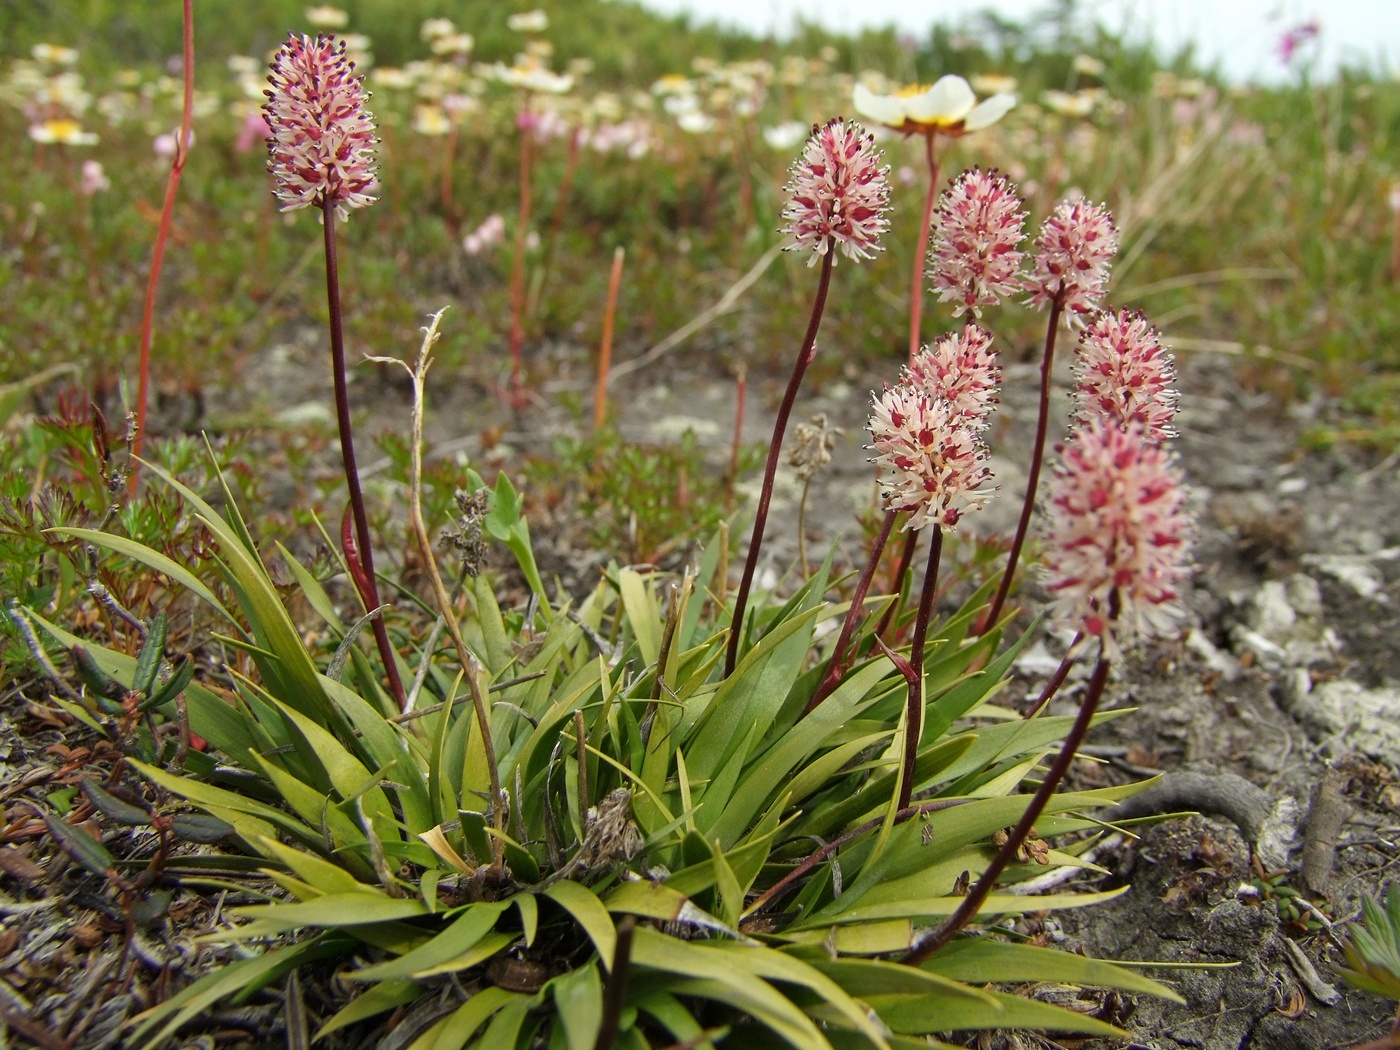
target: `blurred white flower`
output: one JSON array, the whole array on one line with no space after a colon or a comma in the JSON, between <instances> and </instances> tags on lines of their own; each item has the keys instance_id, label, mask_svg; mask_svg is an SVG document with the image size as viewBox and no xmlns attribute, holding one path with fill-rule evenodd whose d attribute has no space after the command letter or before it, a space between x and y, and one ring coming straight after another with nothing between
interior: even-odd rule
<instances>
[{"instance_id":1,"label":"blurred white flower","mask_svg":"<svg viewBox=\"0 0 1400 1050\"><path fill-rule=\"evenodd\" d=\"M330 5L318 5L305 9L305 18L312 27L320 29L335 29L342 28L350 22L348 12Z\"/></svg>"},{"instance_id":2,"label":"blurred white flower","mask_svg":"<svg viewBox=\"0 0 1400 1050\"><path fill-rule=\"evenodd\" d=\"M507 20L507 27L516 32L527 33L536 33L545 31L548 27L548 15L542 10L537 9L532 11L513 14Z\"/></svg>"}]
</instances>

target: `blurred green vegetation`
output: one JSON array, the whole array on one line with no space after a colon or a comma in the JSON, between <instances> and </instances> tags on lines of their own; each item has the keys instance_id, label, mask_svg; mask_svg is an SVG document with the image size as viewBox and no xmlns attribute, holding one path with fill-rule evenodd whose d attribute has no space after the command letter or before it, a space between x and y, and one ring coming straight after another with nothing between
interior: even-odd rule
<instances>
[{"instance_id":1,"label":"blurred green vegetation","mask_svg":"<svg viewBox=\"0 0 1400 1050\"><path fill-rule=\"evenodd\" d=\"M1316 391L1339 396L1400 368L1400 303L1392 270L1400 113L1400 83L1359 69L1316 84L1301 67L1283 88L1232 87L1184 53L1163 56L1085 26L1068 0L1019 25L988 14L914 41L885 30L841 38L805 24L788 40L765 40L604 0L546 2L548 65L580 72L569 97L537 103L562 115L564 133L535 145L529 228L540 242L527 256L527 363L537 346L571 344L584 361L601 325L608 260L618 244L629 253L618 313L618 357L637 355L717 301L777 239L786 169L797 147L769 147L763 132L848 111L852 77L873 69L898 84L948 73L1015 75L1022 103L995 128L940 145L945 177L972 163L999 166L1023 186L1036 224L1063 194L1081 192L1110 204L1125 235L1111 291L1113 303L1144 308L1181 350L1239 355L1244 380L1289 397ZM96 385L131 379L146 267L169 164L151 146L177 123L180 7L105 0L39 0L0 6L0 81L40 42L73 46L91 107L81 118L101 139L94 147L36 146L25 134L32 117L12 87L0 111L3 238L0 273L10 307L0 315L0 381L16 380L60 359L78 362ZM343 263L353 352L403 349L428 312L450 302L466 334L444 342L439 369L498 376L508 333L510 252L518 216L519 96L484 75L480 63L509 62L532 39L506 27L508 14L529 5L345 2L347 30L370 38L373 107L381 122L383 200L347 223ZM309 30L302 2L202 0L196 5L198 137L181 187L156 324L155 378L169 389L240 381L247 363L290 326L324 317L313 218L275 212L259 143L248 144L244 121L257 102L239 87L228 60L244 54L260 64L289 30ZM894 371L905 344L907 280L926 180L920 142L883 140L896 179L895 210L886 252L871 264L839 267L815 369L816 381L851 368ZM798 259L781 257L700 342L721 366L785 369L804 326L814 280ZM415 132L415 107L442 101L424 90L378 87L374 71L430 59L472 103L449 137ZM686 134L648 89L664 74L687 76L713 128ZM644 154L571 147L570 130L632 121L644 127ZM418 28L425 18L447 15L476 39L470 58L433 57ZM1012 305L990 319L1007 353L1030 353L1040 319ZM468 256L462 240L493 213L504 217L505 245ZM1043 93L1052 89L1094 99L1088 116L1061 116ZM82 164L101 162L112 187L89 197L80 192ZM955 321L928 303L925 338ZM735 100L759 69L751 112ZM1365 417L1375 400L1351 397L1343 404Z\"/></svg>"}]
</instances>

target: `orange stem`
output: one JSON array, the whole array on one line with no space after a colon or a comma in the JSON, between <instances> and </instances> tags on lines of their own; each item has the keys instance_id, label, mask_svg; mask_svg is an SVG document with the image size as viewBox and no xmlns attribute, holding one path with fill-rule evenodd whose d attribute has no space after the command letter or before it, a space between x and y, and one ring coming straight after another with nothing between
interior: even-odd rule
<instances>
[{"instance_id":1,"label":"orange stem","mask_svg":"<svg viewBox=\"0 0 1400 1050\"><path fill-rule=\"evenodd\" d=\"M611 271L601 338L594 412L594 431L601 430L606 421L607 391L611 357L615 315L625 253L623 246L619 246L615 249Z\"/></svg>"}]
</instances>

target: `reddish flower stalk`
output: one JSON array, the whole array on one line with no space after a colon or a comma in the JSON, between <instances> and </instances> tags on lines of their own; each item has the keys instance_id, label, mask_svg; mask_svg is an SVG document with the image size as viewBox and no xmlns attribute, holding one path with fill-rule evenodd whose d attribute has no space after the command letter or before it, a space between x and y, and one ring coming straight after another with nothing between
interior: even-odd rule
<instances>
[{"instance_id":1,"label":"reddish flower stalk","mask_svg":"<svg viewBox=\"0 0 1400 1050\"><path fill-rule=\"evenodd\" d=\"M600 346L597 384L594 409L594 432L601 430L606 422L607 394L616 307L619 292L625 253L623 247L619 246L615 249L610 275Z\"/></svg>"},{"instance_id":2,"label":"reddish flower stalk","mask_svg":"<svg viewBox=\"0 0 1400 1050\"><path fill-rule=\"evenodd\" d=\"M821 261L821 275L809 322L790 380L776 417L746 561L736 598L726 653L725 677L732 673L737 662L748 599L756 570L784 436L803 376L815 353L816 341L838 251L854 261L871 258L880 249L879 238L888 225L886 214L889 200L888 167L880 165L880 156L872 138L860 125L837 118L814 128L791 172L788 187L790 198L783 213L792 248L810 251L809 266Z\"/></svg>"},{"instance_id":3,"label":"reddish flower stalk","mask_svg":"<svg viewBox=\"0 0 1400 1050\"><path fill-rule=\"evenodd\" d=\"M1041 386L1037 428L1021 514L1003 575L992 603L978 627L981 634L994 627L1008 596L1030 524L1041 472L1049 421L1050 392L1055 344L1061 316L1068 311L1073 317L1093 311L1106 289L1110 263L1118 247L1117 232L1111 216L1103 206L1078 201L1061 203L1043 225L1035 243L1036 252L1033 272L1024 285L1032 294L1028 302L1033 306L1050 305L1045 345L1041 366Z\"/></svg>"},{"instance_id":4,"label":"reddish flower stalk","mask_svg":"<svg viewBox=\"0 0 1400 1050\"><path fill-rule=\"evenodd\" d=\"M523 316L525 307L524 256L531 205L531 144L533 133L528 107L518 122L520 127L519 182L519 207L510 281L511 318L509 334L510 366L510 383L509 398L513 406L520 407L524 399L522 373Z\"/></svg>"},{"instance_id":5,"label":"reddish flower stalk","mask_svg":"<svg viewBox=\"0 0 1400 1050\"><path fill-rule=\"evenodd\" d=\"M898 809L909 807L911 801L924 712L923 683L923 667L927 633L935 596L940 564L943 536L943 529L937 528L932 531L929 555L916 618L909 662L906 721L903 762Z\"/></svg>"},{"instance_id":6,"label":"reddish flower stalk","mask_svg":"<svg viewBox=\"0 0 1400 1050\"><path fill-rule=\"evenodd\" d=\"M269 141L269 168L284 211L307 207L319 208L322 217L334 394L341 447L355 536L355 547L345 552L362 600L369 611L380 608L369 529L357 467L346 377L342 311L335 237L335 218L348 218L349 211L374 202L374 123L365 106L368 96L345 54L345 47L327 36L311 37L291 35L275 56L264 110L273 136ZM402 711L406 700L395 657L382 616L374 617L373 632L392 696Z\"/></svg>"},{"instance_id":7,"label":"reddish flower stalk","mask_svg":"<svg viewBox=\"0 0 1400 1050\"><path fill-rule=\"evenodd\" d=\"M921 219L918 240L914 257L911 285L909 343L908 350L909 360L913 362L921 344L921 329L924 265L938 192L940 170L935 147L936 133L932 132L925 135L926 161L929 172L929 186Z\"/></svg>"},{"instance_id":8,"label":"reddish flower stalk","mask_svg":"<svg viewBox=\"0 0 1400 1050\"><path fill-rule=\"evenodd\" d=\"M194 77L193 0L183 0L183 89L181 122L154 245L143 306L139 343L138 390L135 425L128 482L128 495L134 495L138 487L141 466L140 459L146 427L155 302L166 244L169 238L174 206L191 141Z\"/></svg>"}]
</instances>

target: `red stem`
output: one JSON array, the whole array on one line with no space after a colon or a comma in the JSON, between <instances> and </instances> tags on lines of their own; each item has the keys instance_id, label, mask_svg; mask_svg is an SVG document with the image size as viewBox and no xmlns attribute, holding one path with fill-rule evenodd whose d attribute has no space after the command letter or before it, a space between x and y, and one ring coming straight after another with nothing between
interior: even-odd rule
<instances>
[{"instance_id":1,"label":"red stem","mask_svg":"<svg viewBox=\"0 0 1400 1050\"><path fill-rule=\"evenodd\" d=\"M926 136L926 158L930 176L929 188L924 207L917 248L914 259L911 289L910 312L909 361L913 361L921 346L920 330L921 324L924 270L933 212L938 193L939 167L935 153L936 132L930 131Z\"/></svg>"},{"instance_id":2,"label":"red stem","mask_svg":"<svg viewBox=\"0 0 1400 1050\"><path fill-rule=\"evenodd\" d=\"M519 165L519 209L510 287L511 307L511 321L509 337L511 365L510 394L512 401L518 404L522 397L521 352L523 339L524 287L524 256L526 235L530 214L530 189L531 143L533 132L528 102L523 112Z\"/></svg>"},{"instance_id":3,"label":"red stem","mask_svg":"<svg viewBox=\"0 0 1400 1050\"><path fill-rule=\"evenodd\" d=\"M904 581L911 566L918 539L918 530L908 530L898 563L895 568L889 589L895 599L883 615L874 633L878 636L885 637L888 628L899 610Z\"/></svg>"},{"instance_id":4,"label":"red stem","mask_svg":"<svg viewBox=\"0 0 1400 1050\"><path fill-rule=\"evenodd\" d=\"M738 591L727 647L724 676L731 674L736 664L749 592L755 574L785 430L805 372L815 352L816 335L819 329L828 293L836 249L835 243L829 240L822 258L820 279L807 330L783 399L776 418L744 571Z\"/></svg>"},{"instance_id":5,"label":"red stem","mask_svg":"<svg viewBox=\"0 0 1400 1050\"><path fill-rule=\"evenodd\" d=\"M995 624L1008 595L1020 555L1025 541L1034 507L1047 437L1053 358L1059 322L1063 309L1063 290L1051 304L1041 371L1041 384L1038 422L1029 471L1026 491L1016 533L1000 585L992 605L981 622L978 634L984 634Z\"/></svg>"},{"instance_id":6,"label":"red stem","mask_svg":"<svg viewBox=\"0 0 1400 1050\"><path fill-rule=\"evenodd\" d=\"M325 257L335 405L348 494L355 525L358 559L363 571L361 587L368 591L361 596L368 611L380 606L372 554L371 540L356 461L346 375L342 317L335 238L335 204L326 200L322 205ZM404 710L406 700L395 657L382 615L376 615L372 623L373 631L392 695L400 710Z\"/></svg>"},{"instance_id":7,"label":"red stem","mask_svg":"<svg viewBox=\"0 0 1400 1050\"><path fill-rule=\"evenodd\" d=\"M134 495L139 485L140 463L146 424L149 389L149 377L155 303L166 243L169 237L175 200L187 157L192 124L194 70L193 0L183 0L183 91L181 123L173 157L153 251L143 307L139 344L138 391L136 414L136 427L131 450L132 460L128 481L128 495Z\"/></svg>"},{"instance_id":8,"label":"red stem","mask_svg":"<svg viewBox=\"0 0 1400 1050\"><path fill-rule=\"evenodd\" d=\"M839 685L850 663L846 656L846 650L862 617L861 610L898 513L892 510L886 512L866 563L855 589L841 631L821 682L804 711L804 716L817 708Z\"/></svg>"},{"instance_id":9,"label":"red stem","mask_svg":"<svg viewBox=\"0 0 1400 1050\"><path fill-rule=\"evenodd\" d=\"M602 429L606 421L607 395L616 307L619 291L625 252L621 245L615 249L610 275L601 338L594 412L594 432Z\"/></svg>"},{"instance_id":10,"label":"red stem","mask_svg":"<svg viewBox=\"0 0 1400 1050\"><path fill-rule=\"evenodd\" d=\"M948 943L977 913L1000 875L1015 857L1062 780L1086 734L1103 692L1109 671L1109 661L1101 654L1095 667L1077 718L1055 760L1019 821L988 867L951 916L901 961L909 965L920 965Z\"/></svg>"},{"instance_id":11,"label":"red stem","mask_svg":"<svg viewBox=\"0 0 1400 1050\"><path fill-rule=\"evenodd\" d=\"M934 600L941 556L943 533L941 528L935 525L932 531L929 555L916 618L910 658L911 672L907 693L907 713L903 768L898 808L906 808L911 802L918 749L922 731L923 703L922 687L924 654L929 623Z\"/></svg>"}]
</instances>

